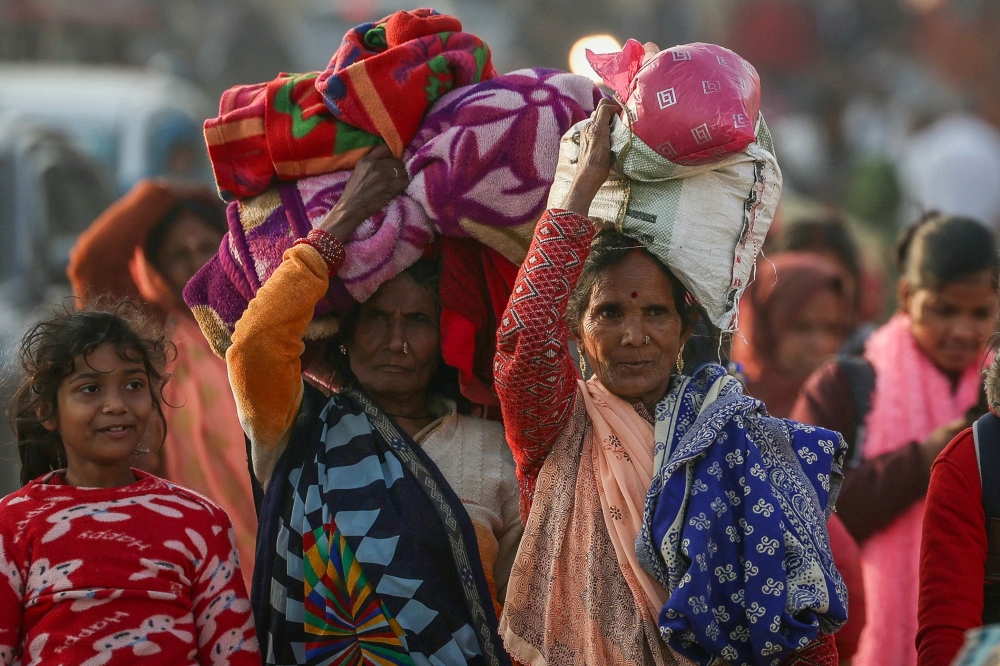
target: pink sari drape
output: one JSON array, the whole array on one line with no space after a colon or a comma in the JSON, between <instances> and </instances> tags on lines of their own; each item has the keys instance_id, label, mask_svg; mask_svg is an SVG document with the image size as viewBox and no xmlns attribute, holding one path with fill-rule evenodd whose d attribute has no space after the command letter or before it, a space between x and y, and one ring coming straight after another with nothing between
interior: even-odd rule
<instances>
[{"instance_id":1,"label":"pink sari drape","mask_svg":"<svg viewBox=\"0 0 1000 666\"><path fill-rule=\"evenodd\" d=\"M979 363L968 367L953 390L951 379L941 372L919 348L910 331L910 318L905 315L897 315L872 335L866 346L865 356L876 370L876 382L864 445L864 457L869 458L894 451L913 441L923 441L935 429L963 415L977 400L981 380ZM861 550L867 605L867 622L853 663L857 666L915 666L917 662L915 645L919 580L919 559L924 503L921 499L887 527L866 541Z\"/></svg>"},{"instance_id":2,"label":"pink sari drape","mask_svg":"<svg viewBox=\"0 0 1000 666\"><path fill-rule=\"evenodd\" d=\"M591 436L595 438L592 448L600 498L607 530L622 568L630 569L642 592L642 599L636 598L637 603L645 603L652 617L656 619L669 597L668 592L639 565L634 544L642 525L646 495L652 481L653 466L654 432L653 426L639 416L633 407L620 398L608 392L595 378L588 382L579 381L586 410L592 424Z\"/></svg>"}]
</instances>

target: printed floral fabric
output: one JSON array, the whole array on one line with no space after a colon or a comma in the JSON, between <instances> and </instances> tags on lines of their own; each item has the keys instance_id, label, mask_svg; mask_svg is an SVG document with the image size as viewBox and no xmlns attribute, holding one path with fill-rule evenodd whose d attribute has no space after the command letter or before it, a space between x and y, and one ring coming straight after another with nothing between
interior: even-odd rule
<instances>
[{"instance_id":1,"label":"printed floral fabric","mask_svg":"<svg viewBox=\"0 0 1000 666\"><path fill-rule=\"evenodd\" d=\"M127 665L260 665L260 659L250 606L239 565L233 530L225 513L202 496L136 470L137 482L120 488L83 488L65 485L61 471L51 473L0 500L0 664L71 664L84 666Z\"/></svg>"},{"instance_id":2,"label":"printed floral fabric","mask_svg":"<svg viewBox=\"0 0 1000 666\"><path fill-rule=\"evenodd\" d=\"M654 478L648 493L643 528L636 544L639 561L671 594L659 617L660 634L674 650L699 664L778 664L825 633L833 633L847 620L847 590L834 565L825 524L839 488L841 463L847 447L838 433L768 416L762 403L745 395L741 384L716 365L706 365L692 378L679 378L656 410Z\"/></svg>"}]
</instances>

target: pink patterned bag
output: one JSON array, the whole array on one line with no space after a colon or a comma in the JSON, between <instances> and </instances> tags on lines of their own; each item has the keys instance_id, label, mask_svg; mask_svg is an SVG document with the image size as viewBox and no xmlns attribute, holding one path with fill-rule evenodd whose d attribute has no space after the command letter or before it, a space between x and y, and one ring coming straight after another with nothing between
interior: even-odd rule
<instances>
[{"instance_id":1,"label":"pink patterned bag","mask_svg":"<svg viewBox=\"0 0 1000 666\"><path fill-rule=\"evenodd\" d=\"M714 163L727 156L742 151L755 140L755 128L760 109L761 90L758 74L751 64L729 49L714 44L696 43L676 46L659 52L646 51L637 41L629 39L619 54L595 54L588 50L587 57L593 68L616 93L628 112L632 131L658 154L671 162L688 166Z\"/></svg>"}]
</instances>

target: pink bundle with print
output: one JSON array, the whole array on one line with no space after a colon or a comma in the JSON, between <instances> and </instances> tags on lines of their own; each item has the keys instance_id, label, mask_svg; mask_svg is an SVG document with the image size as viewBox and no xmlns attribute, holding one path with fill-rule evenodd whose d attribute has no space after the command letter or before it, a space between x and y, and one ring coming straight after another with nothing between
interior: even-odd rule
<instances>
[{"instance_id":1,"label":"pink bundle with print","mask_svg":"<svg viewBox=\"0 0 1000 666\"><path fill-rule=\"evenodd\" d=\"M742 150L755 141L755 128L760 109L760 80L753 66L734 52L718 45L697 43L674 47L663 51L648 50L631 38L620 53L597 55L588 50L587 56L592 66L624 104L634 134L661 156L675 163L688 166L710 164Z\"/></svg>"}]
</instances>

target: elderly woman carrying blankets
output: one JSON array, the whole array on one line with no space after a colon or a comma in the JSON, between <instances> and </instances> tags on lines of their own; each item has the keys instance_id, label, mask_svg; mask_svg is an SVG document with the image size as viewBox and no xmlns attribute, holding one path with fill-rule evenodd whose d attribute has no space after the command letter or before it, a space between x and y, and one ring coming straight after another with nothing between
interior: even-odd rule
<instances>
[{"instance_id":1,"label":"elderly woman carrying blankets","mask_svg":"<svg viewBox=\"0 0 1000 666\"><path fill-rule=\"evenodd\" d=\"M252 601L265 664L379 663L388 664L502 665L510 663L496 636L499 604L521 529L513 465L500 424L456 413L457 378L449 383L442 367L436 263L425 258L381 286L375 294L342 319L336 337L322 341L323 353L303 363L304 339L316 305L344 260L343 239L407 186L403 164L380 146L358 163L340 200L316 230L285 252L283 261L252 301L237 325L227 359L241 420L250 440L255 477L264 487ZM303 372L328 381L332 370L340 389L331 396L303 380Z\"/></svg>"},{"instance_id":2,"label":"elderly woman carrying blankets","mask_svg":"<svg viewBox=\"0 0 1000 666\"><path fill-rule=\"evenodd\" d=\"M686 288L644 244L615 227L598 228L587 216L595 196L609 176L612 161L609 126L618 107L606 99L582 132L576 176L561 209L549 210L540 221L500 328L495 370L508 438L517 466L526 529L512 571L500 630L513 659L524 664L624 664L727 663L732 664L837 663L832 633L846 620L846 593L831 558L825 524L835 498L844 446L838 434L774 418L717 364L705 365L689 377L681 375L685 345L700 310ZM573 337L595 376L582 382L567 347Z\"/></svg>"}]
</instances>

